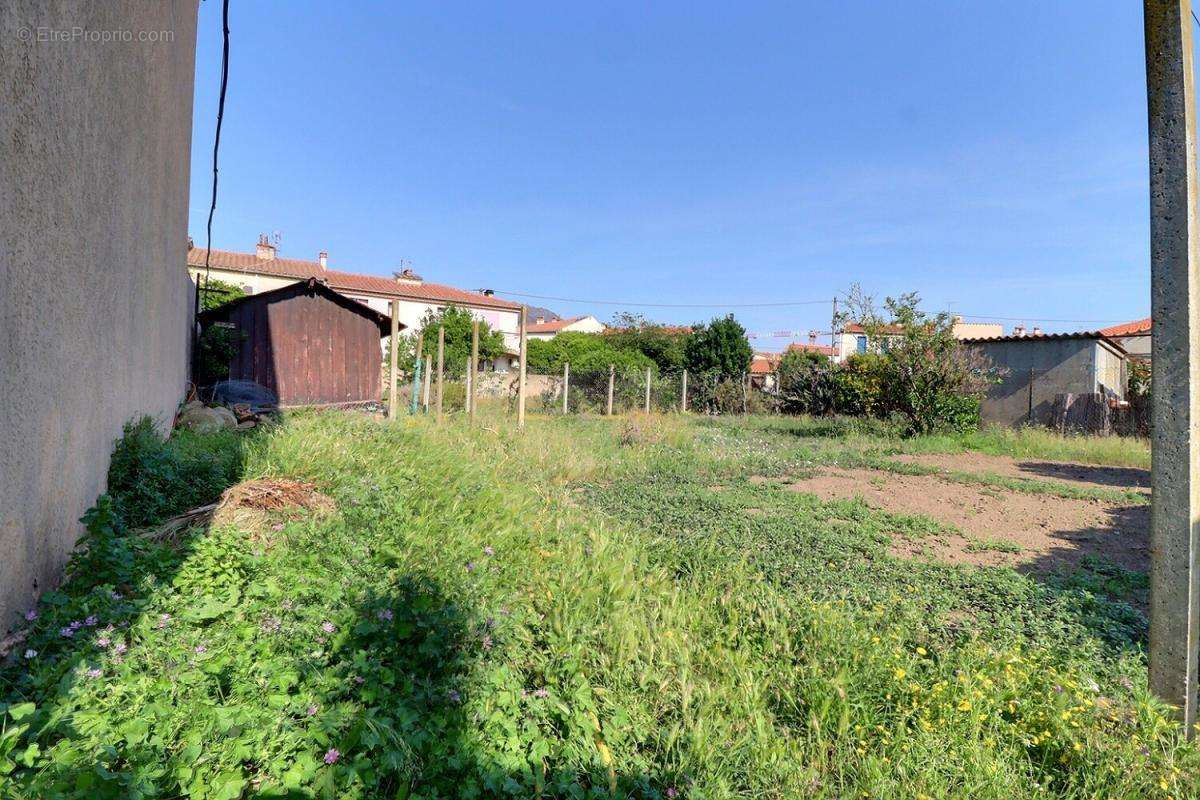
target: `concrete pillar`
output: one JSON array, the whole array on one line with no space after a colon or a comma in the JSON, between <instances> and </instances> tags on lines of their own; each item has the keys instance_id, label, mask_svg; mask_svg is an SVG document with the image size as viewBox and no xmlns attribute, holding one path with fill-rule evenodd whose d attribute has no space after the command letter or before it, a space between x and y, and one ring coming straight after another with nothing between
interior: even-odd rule
<instances>
[{"instance_id":1,"label":"concrete pillar","mask_svg":"<svg viewBox=\"0 0 1200 800\"><path fill-rule=\"evenodd\" d=\"M526 405L525 397L527 374L527 307L522 304L519 319L520 328L519 349L519 369L518 378L517 419L518 429L523 429L525 425Z\"/></svg>"},{"instance_id":2,"label":"concrete pillar","mask_svg":"<svg viewBox=\"0 0 1200 800\"><path fill-rule=\"evenodd\" d=\"M1149 128L1151 239L1151 273L1153 330L1151 576L1150 687L1159 697L1178 707L1189 736L1196 721L1200 586L1197 556L1200 545L1200 297L1200 219L1197 214L1196 127L1193 75L1191 0L1145 0L1144 9Z\"/></svg>"}]
</instances>

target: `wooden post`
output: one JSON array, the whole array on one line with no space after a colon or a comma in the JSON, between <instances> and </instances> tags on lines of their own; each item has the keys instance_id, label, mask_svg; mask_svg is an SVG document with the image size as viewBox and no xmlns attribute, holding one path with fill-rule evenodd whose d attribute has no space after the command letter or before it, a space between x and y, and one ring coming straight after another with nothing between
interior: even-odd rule
<instances>
[{"instance_id":1,"label":"wooden post","mask_svg":"<svg viewBox=\"0 0 1200 800\"><path fill-rule=\"evenodd\" d=\"M687 398L687 382L688 376L687 371L685 368L682 373L681 409L681 413L687 413L688 409Z\"/></svg>"},{"instance_id":2,"label":"wooden post","mask_svg":"<svg viewBox=\"0 0 1200 800\"><path fill-rule=\"evenodd\" d=\"M1144 0L1144 15L1149 134L1151 307L1154 326L1152 341L1152 478L1149 655L1149 686L1160 698L1178 708L1187 736L1194 736L1197 719L1197 673L1200 656L1200 397L1200 218L1198 203L1192 13L1190 0Z\"/></svg>"},{"instance_id":3,"label":"wooden post","mask_svg":"<svg viewBox=\"0 0 1200 800\"><path fill-rule=\"evenodd\" d=\"M444 381L444 360L445 338L444 326L439 326L438 335L437 369L436 386L436 413L438 422L443 421Z\"/></svg>"},{"instance_id":4,"label":"wooden post","mask_svg":"<svg viewBox=\"0 0 1200 800\"><path fill-rule=\"evenodd\" d=\"M518 429L524 429L526 405L525 399L527 364L527 307L522 304L519 319L520 329L519 352L518 396L517 400L518 414Z\"/></svg>"},{"instance_id":5,"label":"wooden post","mask_svg":"<svg viewBox=\"0 0 1200 800\"><path fill-rule=\"evenodd\" d=\"M563 414L565 415L569 413L569 405L568 398L570 374L570 367L569 362L565 362L564 365L562 406Z\"/></svg>"},{"instance_id":6,"label":"wooden post","mask_svg":"<svg viewBox=\"0 0 1200 800\"><path fill-rule=\"evenodd\" d=\"M387 415L389 419L396 419L398 415L398 355L399 341L398 300L393 299L390 303L390 344L389 385Z\"/></svg>"},{"instance_id":7,"label":"wooden post","mask_svg":"<svg viewBox=\"0 0 1200 800\"><path fill-rule=\"evenodd\" d=\"M650 414L651 394L651 367L646 367L645 390L645 413Z\"/></svg>"},{"instance_id":8,"label":"wooden post","mask_svg":"<svg viewBox=\"0 0 1200 800\"><path fill-rule=\"evenodd\" d=\"M417 405L418 399L417 394L421 379L422 372L421 365L421 355L423 344L423 331L418 334L414 362L414 370L411 390L410 405L410 415L415 415L417 411ZM426 366L425 372L426 380L428 380L428 374L429 370Z\"/></svg>"},{"instance_id":9,"label":"wooden post","mask_svg":"<svg viewBox=\"0 0 1200 800\"><path fill-rule=\"evenodd\" d=\"M742 383L743 395L743 415L748 414L748 401L750 378L749 373L744 373L744 378Z\"/></svg>"},{"instance_id":10,"label":"wooden post","mask_svg":"<svg viewBox=\"0 0 1200 800\"><path fill-rule=\"evenodd\" d=\"M479 320L474 320L472 330L472 342L471 353L468 371L468 384L467 402L469 419L474 420L476 413L476 405L478 370L479 337L480 325Z\"/></svg>"},{"instance_id":11,"label":"wooden post","mask_svg":"<svg viewBox=\"0 0 1200 800\"><path fill-rule=\"evenodd\" d=\"M610 368L607 392L607 398L606 415L611 416L613 412L614 386L615 378L615 365L610 364Z\"/></svg>"},{"instance_id":12,"label":"wooden post","mask_svg":"<svg viewBox=\"0 0 1200 800\"><path fill-rule=\"evenodd\" d=\"M422 396L423 412L428 413L431 401L432 363L432 355L426 355L424 361L423 388Z\"/></svg>"}]
</instances>

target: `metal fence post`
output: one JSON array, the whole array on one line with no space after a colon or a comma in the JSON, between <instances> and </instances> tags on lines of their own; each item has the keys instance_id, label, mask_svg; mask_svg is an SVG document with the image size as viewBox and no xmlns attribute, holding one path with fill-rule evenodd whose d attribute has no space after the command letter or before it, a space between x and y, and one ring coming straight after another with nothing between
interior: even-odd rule
<instances>
[{"instance_id":1,"label":"metal fence post","mask_svg":"<svg viewBox=\"0 0 1200 800\"><path fill-rule=\"evenodd\" d=\"M390 302L390 330L389 384L387 414L389 419L396 419L398 406L398 354L399 340L398 301L394 299Z\"/></svg>"},{"instance_id":2,"label":"metal fence post","mask_svg":"<svg viewBox=\"0 0 1200 800\"><path fill-rule=\"evenodd\" d=\"M569 405L568 398L570 375L570 366L569 362L564 362L562 409L564 415L569 414Z\"/></svg>"},{"instance_id":3,"label":"metal fence post","mask_svg":"<svg viewBox=\"0 0 1200 800\"><path fill-rule=\"evenodd\" d=\"M439 424L443 419L444 383L444 362L445 340L445 331L444 326L439 326L438 335L437 369L436 386L436 413Z\"/></svg>"},{"instance_id":4,"label":"metal fence post","mask_svg":"<svg viewBox=\"0 0 1200 800\"><path fill-rule=\"evenodd\" d=\"M519 318L520 330L519 352L518 399L517 397L518 415L517 425L519 429L523 429L525 425L526 405L525 395L527 371L527 307L522 304Z\"/></svg>"},{"instance_id":5,"label":"metal fence post","mask_svg":"<svg viewBox=\"0 0 1200 800\"><path fill-rule=\"evenodd\" d=\"M646 367L645 388L645 413L650 414L651 396L651 367Z\"/></svg>"},{"instance_id":6,"label":"metal fence post","mask_svg":"<svg viewBox=\"0 0 1200 800\"><path fill-rule=\"evenodd\" d=\"M478 370L479 337L480 325L479 320L474 320L472 330L472 342L470 359L468 367L468 387L467 396L468 416L473 421L476 414L476 406Z\"/></svg>"},{"instance_id":7,"label":"metal fence post","mask_svg":"<svg viewBox=\"0 0 1200 800\"><path fill-rule=\"evenodd\" d=\"M681 413L687 413L688 408L687 401L688 375L687 371L685 368L682 373L681 409Z\"/></svg>"}]
</instances>

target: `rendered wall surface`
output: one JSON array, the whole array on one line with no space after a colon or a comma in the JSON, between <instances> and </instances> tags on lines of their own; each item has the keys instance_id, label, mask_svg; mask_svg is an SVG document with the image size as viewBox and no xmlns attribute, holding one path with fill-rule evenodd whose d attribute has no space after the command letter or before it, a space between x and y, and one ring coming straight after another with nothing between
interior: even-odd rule
<instances>
[{"instance_id":1,"label":"rendered wall surface","mask_svg":"<svg viewBox=\"0 0 1200 800\"><path fill-rule=\"evenodd\" d=\"M1058 394L1069 393L1081 394L1097 391L1096 354L1101 347L1096 341L1088 339L1045 339L1041 340L986 342L974 343L968 345L982 352L1007 373L999 384L990 389L981 406L982 422L1016 427L1027 423L1046 424L1051 420L1054 401Z\"/></svg>"},{"instance_id":2,"label":"rendered wall surface","mask_svg":"<svg viewBox=\"0 0 1200 800\"><path fill-rule=\"evenodd\" d=\"M110 451L126 420L147 414L168 425L186 387L193 293L185 269L197 0L7 0L0 4L0 420L0 631L7 629L38 593L54 585L81 530L78 519L104 489Z\"/></svg>"}]
</instances>

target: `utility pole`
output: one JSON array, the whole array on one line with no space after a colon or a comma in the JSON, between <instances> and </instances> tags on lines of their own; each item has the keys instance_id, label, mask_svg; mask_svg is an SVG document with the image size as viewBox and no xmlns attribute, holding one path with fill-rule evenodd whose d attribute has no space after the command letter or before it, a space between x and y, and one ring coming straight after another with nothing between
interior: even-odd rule
<instances>
[{"instance_id":1,"label":"utility pole","mask_svg":"<svg viewBox=\"0 0 1200 800\"><path fill-rule=\"evenodd\" d=\"M838 307L838 299L835 294L832 301L831 334L831 347L834 356L838 356L837 349L837 329Z\"/></svg>"},{"instance_id":2,"label":"utility pole","mask_svg":"<svg viewBox=\"0 0 1200 800\"><path fill-rule=\"evenodd\" d=\"M1200 304L1195 299L1200 292L1200 218L1198 203L1192 13L1190 0L1144 0L1145 47L1149 130L1151 308L1153 317L1152 360L1155 366L1152 393L1152 477L1149 656L1149 686L1161 699L1177 708L1187 736L1194 737L1197 718L1197 673L1200 656L1200 397Z\"/></svg>"}]
</instances>

